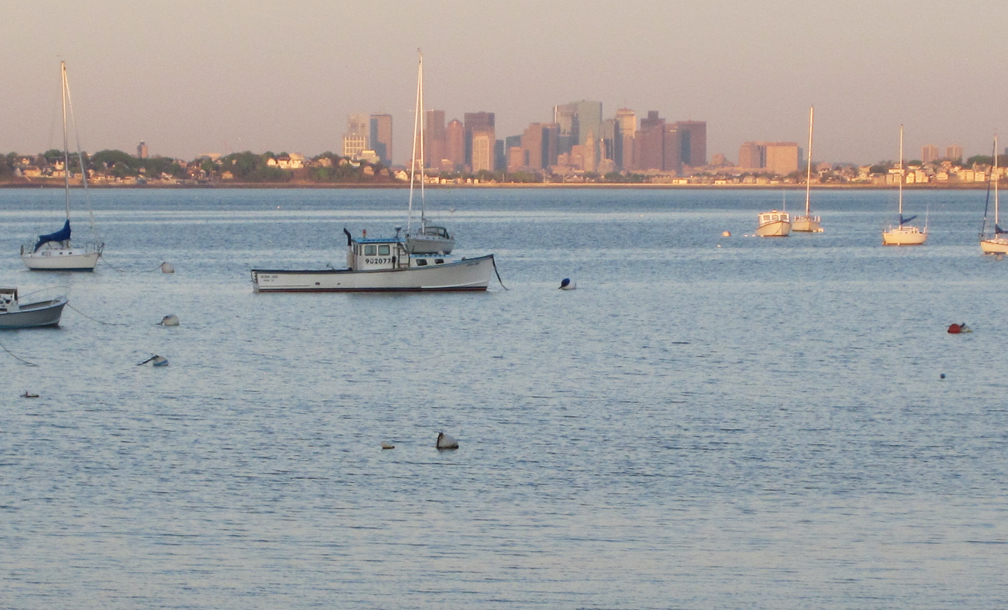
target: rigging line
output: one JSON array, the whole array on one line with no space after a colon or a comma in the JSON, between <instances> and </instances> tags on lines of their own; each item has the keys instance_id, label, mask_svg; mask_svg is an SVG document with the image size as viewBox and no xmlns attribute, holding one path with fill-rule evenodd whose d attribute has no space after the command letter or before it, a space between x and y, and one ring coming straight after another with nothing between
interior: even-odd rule
<instances>
[{"instance_id":1,"label":"rigging line","mask_svg":"<svg viewBox=\"0 0 1008 610\"><path fill-rule=\"evenodd\" d=\"M491 253L491 258L493 265L495 273L500 284L504 290L509 290L503 283L496 265L495 257Z\"/></svg>"},{"instance_id":2,"label":"rigging line","mask_svg":"<svg viewBox=\"0 0 1008 610\"><path fill-rule=\"evenodd\" d=\"M107 322L94 318L85 314L68 303L67 302L66 306L81 315L86 318L104 325L115 326L128 326L124 323L119 323Z\"/></svg>"},{"instance_id":3,"label":"rigging line","mask_svg":"<svg viewBox=\"0 0 1008 610\"><path fill-rule=\"evenodd\" d=\"M29 366L37 367L38 365L22 358L21 358L12 352L5 346L0 342L0 347L11 356L17 360Z\"/></svg>"},{"instance_id":4,"label":"rigging line","mask_svg":"<svg viewBox=\"0 0 1008 610\"><path fill-rule=\"evenodd\" d=\"M103 261L107 265L114 270L120 273L124 273L127 272L114 266L110 263L107 260L103 252L99 257L99 261Z\"/></svg>"}]
</instances>

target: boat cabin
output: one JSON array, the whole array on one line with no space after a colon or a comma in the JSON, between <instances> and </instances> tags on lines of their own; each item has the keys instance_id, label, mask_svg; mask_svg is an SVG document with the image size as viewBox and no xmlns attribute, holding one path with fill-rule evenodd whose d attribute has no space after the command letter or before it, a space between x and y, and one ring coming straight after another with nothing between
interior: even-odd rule
<instances>
[{"instance_id":1,"label":"boat cabin","mask_svg":"<svg viewBox=\"0 0 1008 610\"><path fill-rule=\"evenodd\" d=\"M12 312L18 310L18 297L17 288L0 288L0 312Z\"/></svg>"},{"instance_id":2,"label":"boat cabin","mask_svg":"<svg viewBox=\"0 0 1008 610\"><path fill-rule=\"evenodd\" d=\"M790 222L790 217L788 213L775 210L769 212L761 213L759 216L759 225L762 226L766 224L777 222Z\"/></svg>"},{"instance_id":3,"label":"boat cabin","mask_svg":"<svg viewBox=\"0 0 1008 610\"><path fill-rule=\"evenodd\" d=\"M355 271L387 270L396 269L408 269L412 267L422 267L445 264L445 257L438 255L412 255L408 252L405 239L399 238L371 238L353 239L345 229L348 238L347 265L350 270Z\"/></svg>"},{"instance_id":4,"label":"boat cabin","mask_svg":"<svg viewBox=\"0 0 1008 610\"><path fill-rule=\"evenodd\" d=\"M445 227L437 226L425 226L418 233L418 235L422 236L438 238L447 240L450 239L450 235Z\"/></svg>"}]
</instances>

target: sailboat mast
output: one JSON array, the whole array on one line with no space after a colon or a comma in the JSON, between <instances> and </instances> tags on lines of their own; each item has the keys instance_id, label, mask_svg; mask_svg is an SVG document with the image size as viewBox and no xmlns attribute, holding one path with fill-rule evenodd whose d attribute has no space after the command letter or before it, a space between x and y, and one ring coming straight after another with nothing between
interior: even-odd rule
<instances>
[{"instance_id":1,"label":"sailboat mast","mask_svg":"<svg viewBox=\"0 0 1008 610\"><path fill-rule=\"evenodd\" d=\"M899 162L899 225L902 226L903 222L902 212L903 194L903 124L900 125Z\"/></svg>"},{"instance_id":2,"label":"sailboat mast","mask_svg":"<svg viewBox=\"0 0 1008 610\"><path fill-rule=\"evenodd\" d=\"M426 227L425 214L425 151L424 141L425 121L424 103L423 82L422 53L418 47L419 60L418 81L419 96L418 97L418 111L419 127L418 131L419 141L420 167L421 214L421 231L424 231Z\"/></svg>"},{"instance_id":3,"label":"sailboat mast","mask_svg":"<svg viewBox=\"0 0 1008 610\"><path fill-rule=\"evenodd\" d=\"M61 93L62 109L63 131L64 167L66 218L69 222L70 216L69 176L69 160L68 145L67 122L67 79L65 66L65 62L61 61Z\"/></svg>"},{"instance_id":4,"label":"sailboat mast","mask_svg":"<svg viewBox=\"0 0 1008 610\"><path fill-rule=\"evenodd\" d=\"M415 119L413 133L413 141L411 153L410 184L407 226L406 234L411 236L411 228L413 208L413 198L417 156L417 134L420 117L421 95L422 67L422 55L421 53L418 65L418 70L417 89L415 107Z\"/></svg>"},{"instance_id":5,"label":"sailboat mast","mask_svg":"<svg viewBox=\"0 0 1008 610\"><path fill-rule=\"evenodd\" d=\"M999 229L999 193L998 186L999 178L998 173L997 134L995 134L994 141L994 154L992 175L995 186L995 237L997 237L997 233Z\"/></svg>"},{"instance_id":6,"label":"sailboat mast","mask_svg":"<svg viewBox=\"0 0 1008 610\"><path fill-rule=\"evenodd\" d=\"M813 135L813 127L814 107L810 107L809 139L808 148L807 170L806 189L806 202L805 215L810 216L810 186L811 166Z\"/></svg>"}]
</instances>

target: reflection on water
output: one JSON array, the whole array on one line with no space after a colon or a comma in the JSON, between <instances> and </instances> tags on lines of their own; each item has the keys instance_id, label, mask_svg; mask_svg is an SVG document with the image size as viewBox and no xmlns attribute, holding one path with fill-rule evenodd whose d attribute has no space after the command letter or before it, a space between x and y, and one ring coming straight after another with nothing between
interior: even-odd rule
<instances>
[{"instance_id":1,"label":"reflection on water","mask_svg":"<svg viewBox=\"0 0 1008 610\"><path fill-rule=\"evenodd\" d=\"M896 209L886 191L828 192L817 198L826 233L771 240L748 238L760 209L780 203L779 191L453 190L427 193L437 218L456 232L460 256L495 252L508 291L451 295L253 295L247 272L252 266L342 265L342 228L385 232L403 221L404 191L93 191L109 263L94 274L37 274L22 270L16 246L49 221L40 203L52 192L0 190L0 267L5 283L27 289L66 285L73 305L57 332L8 331L0 342L35 368L3 355L4 418L0 424L0 605L19 608L196 607L526 607L987 608L1006 605L1008 420L1005 312L1006 264L981 256L975 239L984 197L976 192L911 192L932 225L927 247L882 249L881 226ZM460 440L459 451L438 453L433 442L441 429ZM135 366L154 353L169 357L169 368ZM974 333L948 336L947 324L966 321ZM156 325L168 313L180 317L178 328ZM564 276L578 283L575 291L556 290ZM176 265L174 276L155 271L163 260ZM18 399L28 389L42 398Z\"/></svg>"}]
</instances>

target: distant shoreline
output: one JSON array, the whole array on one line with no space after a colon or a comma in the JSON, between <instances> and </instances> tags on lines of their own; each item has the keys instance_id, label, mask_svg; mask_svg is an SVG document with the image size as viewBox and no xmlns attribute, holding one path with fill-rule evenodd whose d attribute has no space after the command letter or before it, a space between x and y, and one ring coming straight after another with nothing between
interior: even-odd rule
<instances>
[{"instance_id":1,"label":"distant shoreline","mask_svg":"<svg viewBox=\"0 0 1008 610\"><path fill-rule=\"evenodd\" d=\"M478 184L427 184L424 188L441 190L462 189L609 189L655 190L806 190L803 184L713 184L593 183L482 183ZM229 189L273 190L282 189L408 189L410 184L394 183L355 184L351 183L328 184L295 182L287 183L218 183L197 184L131 184L127 185L89 184L88 188L103 190L135 189L144 190ZM987 190L987 182L975 183L938 184L934 183L904 185L904 190ZM845 184L820 184L812 186L812 190L824 191L835 190L897 190L899 185ZM62 181L32 183L19 181L0 183L0 189L63 189ZM76 189L80 185L71 185Z\"/></svg>"}]
</instances>

